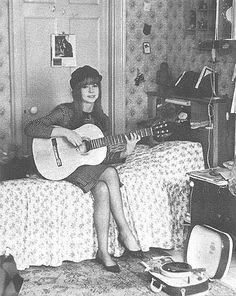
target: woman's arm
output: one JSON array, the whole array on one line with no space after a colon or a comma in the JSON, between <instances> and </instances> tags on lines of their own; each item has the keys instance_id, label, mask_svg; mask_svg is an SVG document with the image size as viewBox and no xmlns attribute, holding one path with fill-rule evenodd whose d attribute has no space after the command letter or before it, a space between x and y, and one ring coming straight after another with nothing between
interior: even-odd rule
<instances>
[{"instance_id":1,"label":"woman's arm","mask_svg":"<svg viewBox=\"0 0 236 296\"><path fill-rule=\"evenodd\" d=\"M69 121L71 116L67 107L58 106L49 114L45 116L38 119L32 121L27 124L25 128L25 134L32 137L37 138L63 137L67 138L67 140L75 146L79 146L82 144L82 140L79 134L74 131L62 126L67 124L65 123Z\"/></svg>"},{"instance_id":2,"label":"woman's arm","mask_svg":"<svg viewBox=\"0 0 236 296\"><path fill-rule=\"evenodd\" d=\"M26 126L24 130L26 135L31 137L38 138L50 138L55 125L59 125L62 123L64 115L63 116L63 111L59 108L55 108L51 113L43 117L30 121Z\"/></svg>"},{"instance_id":3,"label":"woman's arm","mask_svg":"<svg viewBox=\"0 0 236 296\"><path fill-rule=\"evenodd\" d=\"M76 147L78 147L82 145L83 143L83 147L80 148L81 152L85 152L86 148L81 137L78 133L74 131L63 127L57 126L52 129L51 137L65 137L70 143Z\"/></svg>"},{"instance_id":4,"label":"woman's arm","mask_svg":"<svg viewBox=\"0 0 236 296\"><path fill-rule=\"evenodd\" d=\"M140 139L140 136L136 135L135 133L131 133L131 137L129 140L127 136L125 136L126 142L125 149L121 151L113 152L108 149L108 152L106 157L104 161L104 163L108 163L106 164L113 163L124 162L126 157L130 155L131 155L135 148L137 143Z\"/></svg>"}]
</instances>

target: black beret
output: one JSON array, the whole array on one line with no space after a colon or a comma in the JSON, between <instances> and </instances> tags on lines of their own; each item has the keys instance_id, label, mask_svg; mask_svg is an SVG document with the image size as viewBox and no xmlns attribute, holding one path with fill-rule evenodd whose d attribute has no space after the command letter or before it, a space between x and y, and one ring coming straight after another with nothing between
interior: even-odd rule
<instances>
[{"instance_id":1,"label":"black beret","mask_svg":"<svg viewBox=\"0 0 236 296\"><path fill-rule=\"evenodd\" d=\"M102 79L102 77L97 70L87 65L78 68L71 74L70 85L73 90L75 86L79 83L83 81L88 78L93 78L99 81L103 80Z\"/></svg>"}]
</instances>

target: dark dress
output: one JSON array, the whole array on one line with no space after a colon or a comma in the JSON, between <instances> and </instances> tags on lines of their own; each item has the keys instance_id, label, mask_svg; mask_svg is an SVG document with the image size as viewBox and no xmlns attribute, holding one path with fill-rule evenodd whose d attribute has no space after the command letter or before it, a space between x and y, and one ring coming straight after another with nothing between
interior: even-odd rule
<instances>
[{"instance_id":1,"label":"dark dress","mask_svg":"<svg viewBox=\"0 0 236 296\"><path fill-rule=\"evenodd\" d=\"M56 125L71 129L75 129L87 123L91 123L96 125L102 130L105 135L107 134L108 118L104 113L98 121L98 116L94 113L87 113L83 112L81 117L78 122L76 127L73 120L75 111L74 110L73 103L66 103L58 106L49 114L41 118L32 121L26 125L25 129L25 133L27 136L41 138L50 138L53 127ZM75 170L72 174L65 179L81 188L85 192L90 191L97 183L100 176L109 165L113 163L123 162L125 160L120 158L121 152L112 152L107 146L107 154L105 159L102 164L94 165L85 165L81 166Z\"/></svg>"}]
</instances>

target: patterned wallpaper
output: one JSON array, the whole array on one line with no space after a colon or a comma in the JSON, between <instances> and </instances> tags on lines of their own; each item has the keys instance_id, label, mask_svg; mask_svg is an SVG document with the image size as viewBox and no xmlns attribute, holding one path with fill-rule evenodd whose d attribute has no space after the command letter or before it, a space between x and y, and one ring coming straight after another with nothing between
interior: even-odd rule
<instances>
[{"instance_id":1,"label":"patterned wallpaper","mask_svg":"<svg viewBox=\"0 0 236 296\"><path fill-rule=\"evenodd\" d=\"M174 77L178 77L184 70L187 71L191 70L200 72L203 66L207 66L212 67L211 58L211 52L207 51L203 52L196 49L196 41L194 40L194 36L186 35L185 32L184 18L183 15L184 13L183 2L187 0L181 0L177 1L173 0L168 0L168 41L167 52L168 56L167 59L172 71ZM219 75L219 81L218 85L220 95L227 95L232 98L234 84L232 81L232 76L236 59L235 53L233 54L223 54L222 52L217 54L216 59L215 67L216 71Z\"/></svg>"},{"instance_id":2,"label":"patterned wallpaper","mask_svg":"<svg viewBox=\"0 0 236 296\"><path fill-rule=\"evenodd\" d=\"M127 129L135 128L135 123L147 117L147 98L145 90L154 90L158 87L155 82L156 72L159 68L161 62L166 61L172 73L173 78L177 78L183 71L193 71L200 72L203 66L207 66L212 67L211 58L211 52L207 51L198 51L196 48L196 41L193 35L186 35L185 31L184 16L184 1L190 0L167 0L146 1L152 4L149 12L143 10L144 2L143 0L136 1L130 0L127 6L127 95L126 100L127 108L126 121ZM218 87L220 95L227 95L231 99L232 97L234 84L231 80L236 60L235 53L226 55L223 54L217 55L217 62L215 68L219 75ZM140 84L138 87L134 85L133 80L135 76L137 66L143 74L144 73L145 82ZM142 53L142 43L146 41L150 42L152 54L148 55ZM153 27L150 35L146 36L142 33L143 24L147 22Z\"/></svg>"},{"instance_id":3,"label":"patterned wallpaper","mask_svg":"<svg viewBox=\"0 0 236 296\"><path fill-rule=\"evenodd\" d=\"M138 121L147 118L147 97L145 91L156 89L156 72L159 68L160 64L165 61L168 63L174 77L178 77L184 70L200 71L204 65L210 66L210 52L201 53L196 50L193 36L185 36L184 29L184 17L183 0L127 0L126 23L127 32L126 37L126 124L127 130L135 128ZM1 0L0 5L0 93L0 147L6 149L11 137L11 119L10 96L9 63L8 22L8 0ZM219 89L221 94L227 94L232 98L233 88L233 83L231 79L234 67L235 59L235 55L222 55L217 57L216 69L219 74ZM143 43L148 42L150 46L146 49L151 53L143 53ZM135 81L138 72L139 79Z\"/></svg>"},{"instance_id":4,"label":"patterned wallpaper","mask_svg":"<svg viewBox=\"0 0 236 296\"><path fill-rule=\"evenodd\" d=\"M135 128L137 121L147 118L147 98L145 90L151 90L156 89L156 72L161 62L167 61L167 1L163 0L154 0L148 1L138 0L128 0L127 3L126 28L127 31L126 36L126 101L127 108L126 115L126 126L128 130ZM136 86L134 80L137 75L137 68L143 76L145 81ZM149 42L151 54L143 53L143 42ZM151 27L150 34L146 35L143 33L145 24Z\"/></svg>"},{"instance_id":5,"label":"patterned wallpaper","mask_svg":"<svg viewBox=\"0 0 236 296\"><path fill-rule=\"evenodd\" d=\"M8 145L11 140L11 113L10 90L9 67L9 54L8 31L8 0L1 0L0 3L0 156L2 148L5 152L8 148Z\"/></svg>"}]
</instances>

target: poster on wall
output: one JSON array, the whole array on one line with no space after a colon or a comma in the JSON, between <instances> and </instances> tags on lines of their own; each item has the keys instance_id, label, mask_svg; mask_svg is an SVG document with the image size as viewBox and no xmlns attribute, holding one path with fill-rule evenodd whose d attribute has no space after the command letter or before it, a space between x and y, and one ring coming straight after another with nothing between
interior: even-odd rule
<instances>
[{"instance_id":1,"label":"poster on wall","mask_svg":"<svg viewBox=\"0 0 236 296\"><path fill-rule=\"evenodd\" d=\"M51 66L54 67L75 67L76 65L76 36L72 34L52 34L51 37Z\"/></svg>"}]
</instances>

